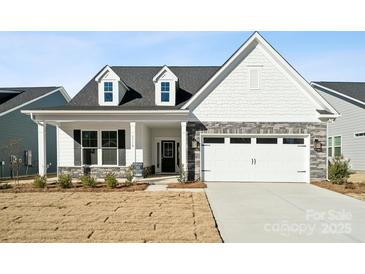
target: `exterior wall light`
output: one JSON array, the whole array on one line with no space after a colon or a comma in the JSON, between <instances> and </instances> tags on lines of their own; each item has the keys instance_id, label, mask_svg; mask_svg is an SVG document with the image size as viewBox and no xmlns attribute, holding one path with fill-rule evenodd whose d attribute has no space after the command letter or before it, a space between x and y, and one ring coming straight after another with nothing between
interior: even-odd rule
<instances>
[{"instance_id":1,"label":"exterior wall light","mask_svg":"<svg viewBox=\"0 0 365 274\"><path fill-rule=\"evenodd\" d=\"M322 143L317 139L315 139L314 142L314 150L317 152L322 152Z\"/></svg>"},{"instance_id":2,"label":"exterior wall light","mask_svg":"<svg viewBox=\"0 0 365 274\"><path fill-rule=\"evenodd\" d=\"M195 149L199 149L200 147L200 143L194 138L193 137L192 144L192 148Z\"/></svg>"}]
</instances>

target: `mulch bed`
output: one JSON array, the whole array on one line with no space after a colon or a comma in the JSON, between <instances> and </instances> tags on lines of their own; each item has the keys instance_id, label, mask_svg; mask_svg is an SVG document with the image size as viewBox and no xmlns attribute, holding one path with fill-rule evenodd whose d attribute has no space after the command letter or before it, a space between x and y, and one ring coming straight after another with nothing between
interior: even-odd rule
<instances>
[{"instance_id":1,"label":"mulch bed","mask_svg":"<svg viewBox=\"0 0 365 274\"><path fill-rule=\"evenodd\" d=\"M169 183L167 187L168 188L177 188L181 189L190 188L205 188L208 186L205 183L201 182L188 182L186 183Z\"/></svg>"},{"instance_id":2,"label":"mulch bed","mask_svg":"<svg viewBox=\"0 0 365 274\"><path fill-rule=\"evenodd\" d=\"M347 194L351 193L360 194L365 193L365 183L349 183L341 185L330 183L332 182L324 181L320 181L316 182L312 182L312 184L322 188L324 188L343 194Z\"/></svg>"},{"instance_id":3,"label":"mulch bed","mask_svg":"<svg viewBox=\"0 0 365 274\"><path fill-rule=\"evenodd\" d=\"M26 184L12 185L12 188L4 189L0 189L0 193L15 193L38 192L125 192L144 191L148 187L148 183L137 183L130 186L119 185L115 188L110 188L106 186L106 184L99 183L96 187L92 188L93 187L85 187L80 183L73 184L73 187L69 188L60 188L57 184L53 183L54 184L48 184L46 188L42 189L43 188L36 188L31 184Z\"/></svg>"}]
</instances>

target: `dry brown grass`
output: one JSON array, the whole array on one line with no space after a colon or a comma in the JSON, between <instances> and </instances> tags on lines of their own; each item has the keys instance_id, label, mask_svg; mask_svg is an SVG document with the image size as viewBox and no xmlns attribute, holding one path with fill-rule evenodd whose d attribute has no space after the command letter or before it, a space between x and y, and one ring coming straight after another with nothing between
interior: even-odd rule
<instances>
[{"instance_id":1,"label":"dry brown grass","mask_svg":"<svg viewBox=\"0 0 365 274\"><path fill-rule=\"evenodd\" d=\"M205 183L201 182L192 182L190 183L169 183L167 187L168 188L179 188L183 189L190 188L205 188L208 186Z\"/></svg>"},{"instance_id":2,"label":"dry brown grass","mask_svg":"<svg viewBox=\"0 0 365 274\"><path fill-rule=\"evenodd\" d=\"M318 182L313 182L311 183L319 187L324 188L343 194L350 196L357 199L365 201L365 183L352 183L340 185L331 183L332 182L325 181L322 181Z\"/></svg>"},{"instance_id":3,"label":"dry brown grass","mask_svg":"<svg viewBox=\"0 0 365 274\"><path fill-rule=\"evenodd\" d=\"M211 211L204 193L175 192L59 192L57 193L0 193L0 242L221 242Z\"/></svg>"}]
</instances>

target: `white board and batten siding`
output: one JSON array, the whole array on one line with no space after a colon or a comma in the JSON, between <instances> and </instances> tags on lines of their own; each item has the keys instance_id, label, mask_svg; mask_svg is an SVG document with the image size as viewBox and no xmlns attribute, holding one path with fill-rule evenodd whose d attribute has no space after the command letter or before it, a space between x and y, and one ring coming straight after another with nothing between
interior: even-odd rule
<instances>
[{"instance_id":1,"label":"white board and batten siding","mask_svg":"<svg viewBox=\"0 0 365 274\"><path fill-rule=\"evenodd\" d=\"M350 159L350 162L352 169L365 171L365 136L361 137L355 137L354 134L360 132L365 132L365 108L362 108L328 93L319 90L320 93L330 104L334 106L341 116L337 118L335 122L328 124L328 136L341 136L342 144L342 153L344 157Z\"/></svg>"},{"instance_id":2,"label":"white board and batten siding","mask_svg":"<svg viewBox=\"0 0 365 274\"><path fill-rule=\"evenodd\" d=\"M318 122L318 114L315 109L318 108L305 91L275 63L273 59L264 52L265 50L258 44L210 93L194 110L193 113L200 121L226 121L230 122L239 121L253 122L257 121L276 122ZM250 88L250 79L249 75L258 77L259 84L258 88ZM256 79L252 79L251 86L255 80ZM254 72L256 69L258 73Z\"/></svg>"}]
</instances>

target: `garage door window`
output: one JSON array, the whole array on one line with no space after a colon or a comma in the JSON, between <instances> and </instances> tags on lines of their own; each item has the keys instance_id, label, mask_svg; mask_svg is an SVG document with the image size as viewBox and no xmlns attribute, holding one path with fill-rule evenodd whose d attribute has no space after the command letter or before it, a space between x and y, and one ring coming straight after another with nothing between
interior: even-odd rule
<instances>
[{"instance_id":1,"label":"garage door window","mask_svg":"<svg viewBox=\"0 0 365 274\"><path fill-rule=\"evenodd\" d=\"M223 144L224 142L224 138L216 138L210 137L212 138L204 138L204 143L207 144Z\"/></svg>"},{"instance_id":2,"label":"garage door window","mask_svg":"<svg viewBox=\"0 0 365 274\"><path fill-rule=\"evenodd\" d=\"M257 144L277 144L277 138L257 138L256 141Z\"/></svg>"},{"instance_id":3,"label":"garage door window","mask_svg":"<svg viewBox=\"0 0 365 274\"><path fill-rule=\"evenodd\" d=\"M230 138L230 143L233 144L251 144L251 138Z\"/></svg>"},{"instance_id":4,"label":"garage door window","mask_svg":"<svg viewBox=\"0 0 365 274\"><path fill-rule=\"evenodd\" d=\"M283 144L304 144L304 139L302 138L283 138Z\"/></svg>"}]
</instances>

